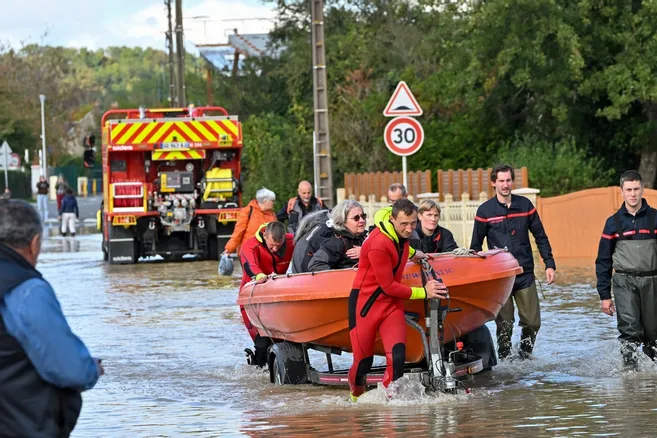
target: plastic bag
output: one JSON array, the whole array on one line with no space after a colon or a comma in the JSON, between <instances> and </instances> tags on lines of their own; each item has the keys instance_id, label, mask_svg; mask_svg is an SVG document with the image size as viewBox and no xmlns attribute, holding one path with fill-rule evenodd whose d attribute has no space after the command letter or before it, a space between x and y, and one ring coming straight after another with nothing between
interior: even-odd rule
<instances>
[{"instance_id":1,"label":"plastic bag","mask_svg":"<svg viewBox=\"0 0 657 438\"><path fill-rule=\"evenodd\" d=\"M219 275L228 276L232 275L234 268L232 257L231 259L228 254L223 254L220 259L219 263L218 270Z\"/></svg>"}]
</instances>

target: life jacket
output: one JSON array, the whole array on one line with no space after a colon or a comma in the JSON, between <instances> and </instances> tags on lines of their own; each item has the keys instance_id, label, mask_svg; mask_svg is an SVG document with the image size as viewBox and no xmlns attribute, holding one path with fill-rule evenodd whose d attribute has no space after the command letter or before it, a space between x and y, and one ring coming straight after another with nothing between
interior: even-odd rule
<instances>
[{"instance_id":1,"label":"life jacket","mask_svg":"<svg viewBox=\"0 0 657 438\"><path fill-rule=\"evenodd\" d=\"M262 273L266 275L275 274L285 274L291 261L294 249L293 235L289 233L285 234L285 239L282 246L276 253L272 253L267 247L263 233L267 223L260 226L255 236L245 242L240 252L240 259L243 269L243 275L241 287L258 274Z\"/></svg>"},{"instance_id":2,"label":"life jacket","mask_svg":"<svg viewBox=\"0 0 657 438\"><path fill-rule=\"evenodd\" d=\"M307 209L301 200L298 196L289 199L287 204L288 224L288 232L295 234L302 218L309 213L322 210L325 208L321 199L312 196L310 200Z\"/></svg>"},{"instance_id":3,"label":"life jacket","mask_svg":"<svg viewBox=\"0 0 657 438\"><path fill-rule=\"evenodd\" d=\"M392 216L392 206L388 206L381 209L376 212L374 216L374 224L381 232L387 236L397 244L399 244L399 237L394 229L394 225L389 221ZM415 255L416 249L412 247L409 247L409 252L408 257L411 258Z\"/></svg>"}]
</instances>

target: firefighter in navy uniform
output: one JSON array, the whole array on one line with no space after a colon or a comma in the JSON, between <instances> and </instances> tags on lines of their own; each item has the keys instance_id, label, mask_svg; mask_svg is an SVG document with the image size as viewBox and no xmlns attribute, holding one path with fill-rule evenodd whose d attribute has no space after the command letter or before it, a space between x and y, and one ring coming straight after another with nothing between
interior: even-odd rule
<instances>
[{"instance_id":1,"label":"firefighter in navy uniform","mask_svg":"<svg viewBox=\"0 0 657 438\"><path fill-rule=\"evenodd\" d=\"M499 359L509 358L511 351L511 342L514 320L514 301L518 308L519 323L522 328L520 347L520 358L529 358L532 354L537 334L541 326L540 309L534 274L534 264L529 232L532 232L546 268L546 278L549 285L554 281L556 267L549 242L537 211L529 199L521 196L510 194L515 176L513 168L507 165L495 166L491 174L491 182L497 195L479 206L476 215L471 245L471 249L481 252L484 239L486 237L489 249L506 247L517 260L525 272L516 277L512 295L500 311L496 320Z\"/></svg>"},{"instance_id":2,"label":"firefighter in navy uniform","mask_svg":"<svg viewBox=\"0 0 657 438\"><path fill-rule=\"evenodd\" d=\"M240 251L240 260L243 270L243 275L240 289L247 283L253 280L265 280L269 274L282 274L286 273L292 258L294 248L293 235L285 232L285 226L280 222L271 222L261 226L255 236L245 242ZM255 352L249 349L245 350L248 363L262 367L266 364L267 350L271 343L271 339L259 336L257 329L250 321L243 306L240 306L242 318L254 343Z\"/></svg>"},{"instance_id":3,"label":"firefighter in navy uniform","mask_svg":"<svg viewBox=\"0 0 657 438\"><path fill-rule=\"evenodd\" d=\"M611 316L617 313L617 327L620 334L621 350L626 366L637 367L637 348L642 344L644 353L654 361L656 357L657 339L657 249L656 231L657 227L657 210L649 206L643 197L643 180L638 172L631 170L623 173L619 181L624 202L620 209L606 221L600 241L596 263L597 288L601 301L601 311ZM611 296L612 280L615 304ZM612 268L615 272L612 278Z\"/></svg>"}]
</instances>

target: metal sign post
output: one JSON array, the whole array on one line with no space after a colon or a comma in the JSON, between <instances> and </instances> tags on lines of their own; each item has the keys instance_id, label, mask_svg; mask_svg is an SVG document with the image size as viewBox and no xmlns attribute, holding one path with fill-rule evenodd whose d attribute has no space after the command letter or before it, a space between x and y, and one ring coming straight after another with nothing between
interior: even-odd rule
<instances>
[{"instance_id":1,"label":"metal sign post","mask_svg":"<svg viewBox=\"0 0 657 438\"><path fill-rule=\"evenodd\" d=\"M39 96L41 104L41 124L42 132L41 136L42 140L42 175L47 178L47 161L46 157L47 157L46 151L45 122L45 111L44 107L46 96L42 94Z\"/></svg>"}]
</instances>

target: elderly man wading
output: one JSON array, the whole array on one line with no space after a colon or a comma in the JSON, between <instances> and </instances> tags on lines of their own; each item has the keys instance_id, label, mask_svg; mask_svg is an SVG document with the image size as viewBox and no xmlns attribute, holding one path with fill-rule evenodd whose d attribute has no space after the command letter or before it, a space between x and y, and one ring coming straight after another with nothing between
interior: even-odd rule
<instances>
[{"instance_id":1,"label":"elderly man wading","mask_svg":"<svg viewBox=\"0 0 657 438\"><path fill-rule=\"evenodd\" d=\"M72 333L52 288L35 268L41 245L42 229L40 214L27 203L19 200L0 200L0 436L21 437L68 437L75 426L82 407L81 392L92 388L103 373L100 361L92 358L82 341Z\"/></svg>"}]
</instances>

